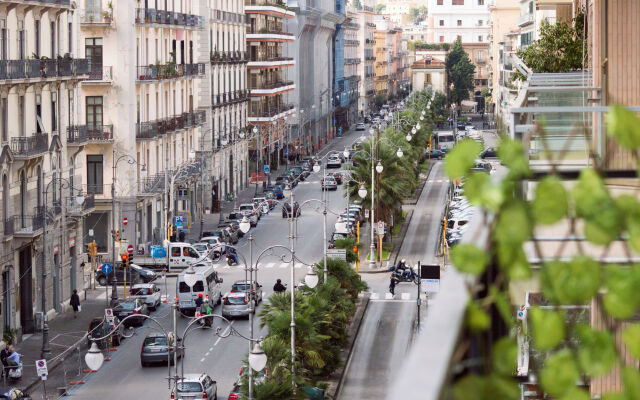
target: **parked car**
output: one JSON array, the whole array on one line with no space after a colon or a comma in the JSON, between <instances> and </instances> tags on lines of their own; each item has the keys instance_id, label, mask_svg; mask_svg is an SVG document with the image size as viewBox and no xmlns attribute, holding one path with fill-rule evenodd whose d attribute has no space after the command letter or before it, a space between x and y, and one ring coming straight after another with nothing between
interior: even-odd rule
<instances>
[{"instance_id":1,"label":"parked car","mask_svg":"<svg viewBox=\"0 0 640 400\"><path fill-rule=\"evenodd\" d=\"M241 280L234 282L231 288L230 293L235 293L244 292L248 291L250 286L249 281L245 280ZM256 307L263 299L263 293L262 286L255 281L254 280L254 285L253 294L255 301Z\"/></svg>"},{"instance_id":2,"label":"parked car","mask_svg":"<svg viewBox=\"0 0 640 400\"><path fill-rule=\"evenodd\" d=\"M336 181L333 177L327 176L325 178L321 180L321 189L324 190L337 190L337 183Z\"/></svg>"},{"instance_id":3,"label":"parked car","mask_svg":"<svg viewBox=\"0 0 640 400\"><path fill-rule=\"evenodd\" d=\"M356 131L362 131L366 130L365 124L363 123L357 123L356 126Z\"/></svg>"},{"instance_id":4,"label":"parked car","mask_svg":"<svg viewBox=\"0 0 640 400\"><path fill-rule=\"evenodd\" d=\"M238 292L234 293L228 293L223 297L222 308L222 316L227 318L234 317L248 317L251 312L251 308L249 302L249 297L247 293L243 292ZM255 312L255 306L252 311Z\"/></svg>"},{"instance_id":5,"label":"parked car","mask_svg":"<svg viewBox=\"0 0 640 400\"><path fill-rule=\"evenodd\" d=\"M144 324L146 318L142 317L143 315L147 316L151 313L143 300L137 298L135 299L119 301L117 305L113 307L113 312L115 316L121 320L123 320L127 317L134 316L124 321L123 325L128 326L133 326L135 325L140 326Z\"/></svg>"},{"instance_id":6,"label":"parked car","mask_svg":"<svg viewBox=\"0 0 640 400\"><path fill-rule=\"evenodd\" d=\"M184 374L183 378L179 379L172 389L171 395L171 399L217 399L217 383L208 376L210 375L203 373L201 374Z\"/></svg>"},{"instance_id":7,"label":"parked car","mask_svg":"<svg viewBox=\"0 0 640 400\"><path fill-rule=\"evenodd\" d=\"M114 317L113 323L110 323L105 321L104 317L91 319L87 333L87 341L90 348L91 342L92 342L91 338L100 338L106 336L113 331L116 326L118 326L117 330L108 338L96 342L99 348L103 349L109 347L109 344L116 346L119 345L124 337L124 326L119 326L120 320Z\"/></svg>"},{"instance_id":8,"label":"parked car","mask_svg":"<svg viewBox=\"0 0 640 400\"><path fill-rule=\"evenodd\" d=\"M141 267L136 264L130 264L128 269L126 267L126 280L128 284L133 284L139 282L147 283L153 281L158 278L156 272L150 269ZM96 269L96 280L101 286L105 286L111 283L112 285L114 278L117 284L123 283L125 279L125 268L123 268L121 263L117 263L113 269L112 272L107 275L103 273L101 268Z\"/></svg>"},{"instance_id":9,"label":"parked car","mask_svg":"<svg viewBox=\"0 0 640 400\"><path fill-rule=\"evenodd\" d=\"M431 149L428 153L427 151L427 156L431 158L432 159L437 159L441 160L443 158L444 154L440 149Z\"/></svg>"},{"instance_id":10,"label":"parked car","mask_svg":"<svg viewBox=\"0 0 640 400\"><path fill-rule=\"evenodd\" d=\"M234 245L238 243L239 239L238 235L235 230L234 231L231 227L227 226L227 227L223 229L223 233L224 231L227 235L230 241L230 243L228 244Z\"/></svg>"},{"instance_id":11,"label":"parked car","mask_svg":"<svg viewBox=\"0 0 640 400\"><path fill-rule=\"evenodd\" d=\"M191 245L200 253L200 255L204 257L204 256L208 255L209 251L211 248L208 243L202 242L198 242Z\"/></svg>"},{"instance_id":12,"label":"parked car","mask_svg":"<svg viewBox=\"0 0 640 400\"><path fill-rule=\"evenodd\" d=\"M243 210L245 211L236 211L232 213L229 215L229 219L231 219L241 222L244 216L245 217L249 220L251 226L253 227L257 226L258 220L258 218L256 214L252 211L248 210Z\"/></svg>"},{"instance_id":13,"label":"parked car","mask_svg":"<svg viewBox=\"0 0 640 400\"><path fill-rule=\"evenodd\" d=\"M169 362L171 366L175 363L174 359L175 355L180 359L183 355L184 350L181 349L182 338L177 338L178 348L176 353L176 347L174 344L175 336L171 335L169 346L167 343L167 338L163 333L155 332L147 335L144 339L141 350L140 357L141 366L145 367L151 364L158 363L165 364Z\"/></svg>"},{"instance_id":14,"label":"parked car","mask_svg":"<svg viewBox=\"0 0 640 400\"><path fill-rule=\"evenodd\" d=\"M214 261L219 259L226 249L226 244L217 236L209 236L205 237L201 237L200 241L209 245L210 249L208 253L208 258Z\"/></svg>"},{"instance_id":15,"label":"parked car","mask_svg":"<svg viewBox=\"0 0 640 400\"><path fill-rule=\"evenodd\" d=\"M16 388L4 387L0 387L0 400L32 400L32 397L21 390Z\"/></svg>"},{"instance_id":16,"label":"parked car","mask_svg":"<svg viewBox=\"0 0 640 400\"><path fill-rule=\"evenodd\" d=\"M277 185L271 185L267 187L268 190L272 190L274 192L276 199L280 199L284 198L283 188L281 186Z\"/></svg>"},{"instance_id":17,"label":"parked car","mask_svg":"<svg viewBox=\"0 0 640 400\"><path fill-rule=\"evenodd\" d=\"M283 218L287 218L291 217L291 203L289 202L284 202L282 208L282 216ZM296 218L300 217L301 213L298 202L294 202L293 207L293 211Z\"/></svg>"},{"instance_id":18,"label":"parked car","mask_svg":"<svg viewBox=\"0 0 640 400\"><path fill-rule=\"evenodd\" d=\"M247 211L251 212L255 214L258 220L260 220L262 214L260 209L253 203L245 203L240 205L239 210L242 212Z\"/></svg>"},{"instance_id":19,"label":"parked car","mask_svg":"<svg viewBox=\"0 0 640 400\"><path fill-rule=\"evenodd\" d=\"M337 183L338 184L342 184L342 173L338 172L329 172L328 171L327 176L333 177Z\"/></svg>"},{"instance_id":20,"label":"parked car","mask_svg":"<svg viewBox=\"0 0 640 400\"><path fill-rule=\"evenodd\" d=\"M132 299L139 298L146 303L148 308L154 312L161 302L161 290L156 284L152 283L147 284L137 284L133 285L130 289L130 298Z\"/></svg>"},{"instance_id":21,"label":"parked car","mask_svg":"<svg viewBox=\"0 0 640 400\"><path fill-rule=\"evenodd\" d=\"M342 166L342 162L340 158L338 157L330 157L329 159L328 157L326 168L341 168Z\"/></svg>"},{"instance_id":22,"label":"parked car","mask_svg":"<svg viewBox=\"0 0 640 400\"><path fill-rule=\"evenodd\" d=\"M480 155L482 159L489 158L494 158L498 157L498 153L497 149L493 147L489 147L480 153Z\"/></svg>"},{"instance_id":23,"label":"parked car","mask_svg":"<svg viewBox=\"0 0 640 400\"><path fill-rule=\"evenodd\" d=\"M243 381L242 377L248 373L250 369L246 365L241 368L237 378L229 395L228 400L235 400L240 399L243 393ZM267 369L263 369L262 371L252 373L254 374L253 378L255 384L259 384L263 382L266 376Z\"/></svg>"},{"instance_id":24,"label":"parked car","mask_svg":"<svg viewBox=\"0 0 640 400\"><path fill-rule=\"evenodd\" d=\"M471 168L471 171L475 171L482 172L491 173L491 172L493 168L491 164L491 163L485 161L479 160L478 159L475 163L474 167Z\"/></svg>"},{"instance_id":25,"label":"parked car","mask_svg":"<svg viewBox=\"0 0 640 400\"><path fill-rule=\"evenodd\" d=\"M343 233L333 232L328 242L328 248L333 249L331 248L335 248L335 241L341 239L349 238L350 237L347 233Z\"/></svg>"}]
</instances>

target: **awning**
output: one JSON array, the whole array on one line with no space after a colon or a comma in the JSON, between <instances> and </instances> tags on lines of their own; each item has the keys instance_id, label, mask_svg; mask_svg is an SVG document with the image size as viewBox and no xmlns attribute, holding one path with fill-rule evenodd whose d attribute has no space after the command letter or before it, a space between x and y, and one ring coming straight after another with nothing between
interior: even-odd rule
<instances>
[{"instance_id":1,"label":"awning","mask_svg":"<svg viewBox=\"0 0 640 400\"><path fill-rule=\"evenodd\" d=\"M477 104L477 102L469 100L463 100L461 103L461 108L464 109L473 109Z\"/></svg>"}]
</instances>

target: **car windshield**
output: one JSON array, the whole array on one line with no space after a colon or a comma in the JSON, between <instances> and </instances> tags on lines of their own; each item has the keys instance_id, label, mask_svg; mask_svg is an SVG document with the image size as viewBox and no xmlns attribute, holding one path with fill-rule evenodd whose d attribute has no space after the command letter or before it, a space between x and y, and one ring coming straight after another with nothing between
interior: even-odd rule
<instances>
[{"instance_id":1,"label":"car windshield","mask_svg":"<svg viewBox=\"0 0 640 400\"><path fill-rule=\"evenodd\" d=\"M144 346L166 346L167 342L166 337L160 336L156 336L158 337L146 337L144 341Z\"/></svg>"},{"instance_id":2,"label":"car windshield","mask_svg":"<svg viewBox=\"0 0 640 400\"><path fill-rule=\"evenodd\" d=\"M177 385L177 392L179 393L183 393L202 392L203 390L201 384L198 382L179 382Z\"/></svg>"},{"instance_id":3,"label":"car windshield","mask_svg":"<svg viewBox=\"0 0 640 400\"><path fill-rule=\"evenodd\" d=\"M151 290L148 288L134 288L132 289L131 289L130 293L132 296L139 295L147 295L151 294Z\"/></svg>"},{"instance_id":4,"label":"car windshield","mask_svg":"<svg viewBox=\"0 0 640 400\"><path fill-rule=\"evenodd\" d=\"M126 310L134 310L136 307L136 302L134 301L124 301L126 302L121 302L118 307L118 308Z\"/></svg>"},{"instance_id":5,"label":"car windshield","mask_svg":"<svg viewBox=\"0 0 640 400\"><path fill-rule=\"evenodd\" d=\"M250 289L250 285L246 283L237 283L232 286L232 291L237 292L246 291Z\"/></svg>"},{"instance_id":6,"label":"car windshield","mask_svg":"<svg viewBox=\"0 0 640 400\"><path fill-rule=\"evenodd\" d=\"M194 245L194 248L198 251L203 252L207 251L207 246L203 244L201 245Z\"/></svg>"},{"instance_id":7,"label":"car windshield","mask_svg":"<svg viewBox=\"0 0 640 400\"><path fill-rule=\"evenodd\" d=\"M230 305L239 305L246 304L246 298L244 297L239 297L231 296L226 298L225 299L225 304Z\"/></svg>"}]
</instances>

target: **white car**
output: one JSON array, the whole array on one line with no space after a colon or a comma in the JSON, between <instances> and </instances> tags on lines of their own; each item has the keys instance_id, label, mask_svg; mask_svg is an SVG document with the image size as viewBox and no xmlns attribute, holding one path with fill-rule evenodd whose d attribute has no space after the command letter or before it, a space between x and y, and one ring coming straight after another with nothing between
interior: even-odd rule
<instances>
[{"instance_id":1,"label":"white car","mask_svg":"<svg viewBox=\"0 0 640 400\"><path fill-rule=\"evenodd\" d=\"M138 298L145 302L149 309L155 311L157 307L161 302L161 293L160 289L156 284L150 283L144 283L142 284L136 284L131 287L130 292L130 298Z\"/></svg>"},{"instance_id":2,"label":"white car","mask_svg":"<svg viewBox=\"0 0 640 400\"><path fill-rule=\"evenodd\" d=\"M357 123L356 127L356 131L365 131L366 129L365 124L363 123Z\"/></svg>"},{"instance_id":3,"label":"white car","mask_svg":"<svg viewBox=\"0 0 640 400\"><path fill-rule=\"evenodd\" d=\"M329 168L341 168L342 164L340 158L336 157L331 157L333 158L329 158L327 161L326 167Z\"/></svg>"}]
</instances>

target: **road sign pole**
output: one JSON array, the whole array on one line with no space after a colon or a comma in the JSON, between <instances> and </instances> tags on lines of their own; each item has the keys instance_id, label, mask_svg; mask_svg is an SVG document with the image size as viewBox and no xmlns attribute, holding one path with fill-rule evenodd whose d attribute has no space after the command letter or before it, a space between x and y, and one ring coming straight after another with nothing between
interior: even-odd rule
<instances>
[{"instance_id":1,"label":"road sign pole","mask_svg":"<svg viewBox=\"0 0 640 400\"><path fill-rule=\"evenodd\" d=\"M421 277L419 276L417 288L418 289L417 294L417 323L418 333L420 333L420 307L421 297L420 299L421 293ZM420 276L421 270L421 263L422 262L418 261L417 266L417 272Z\"/></svg>"}]
</instances>

